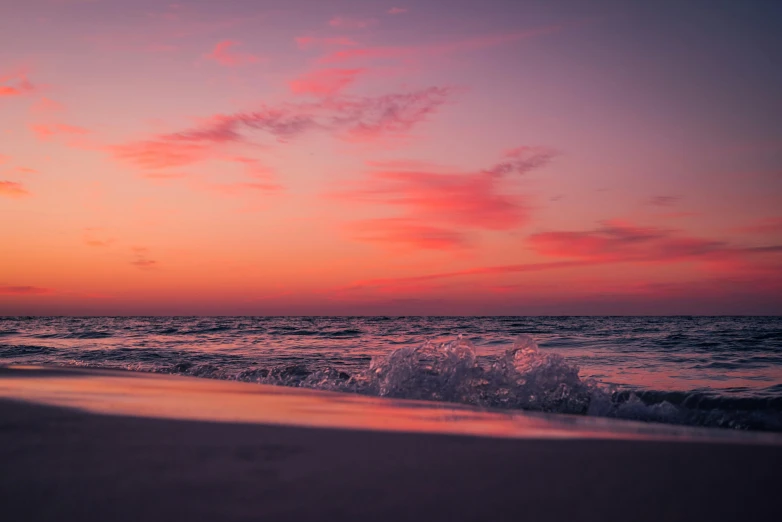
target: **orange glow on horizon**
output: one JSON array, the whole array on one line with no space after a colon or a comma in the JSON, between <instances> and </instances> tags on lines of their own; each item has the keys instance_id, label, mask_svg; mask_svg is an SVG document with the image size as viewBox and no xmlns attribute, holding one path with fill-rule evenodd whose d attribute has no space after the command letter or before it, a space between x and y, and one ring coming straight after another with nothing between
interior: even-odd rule
<instances>
[{"instance_id":1,"label":"orange glow on horizon","mask_svg":"<svg viewBox=\"0 0 782 522\"><path fill-rule=\"evenodd\" d=\"M414 7L376 9L344 1L327 13L305 1L278 5L39 1L0 8L0 29L17 43L0 53L0 314L293 314L425 314L782 314L782 129L774 116L782 84L760 59L765 27L758 21L757 36L736 40L704 22L702 38L712 57L730 51L720 79L696 47L673 51L679 25L662 23L659 35L628 37L641 7L621 6L623 17L567 16L553 7L533 12L521 5L499 10L490 4L479 18L465 8L422 2Z\"/></svg>"}]
</instances>

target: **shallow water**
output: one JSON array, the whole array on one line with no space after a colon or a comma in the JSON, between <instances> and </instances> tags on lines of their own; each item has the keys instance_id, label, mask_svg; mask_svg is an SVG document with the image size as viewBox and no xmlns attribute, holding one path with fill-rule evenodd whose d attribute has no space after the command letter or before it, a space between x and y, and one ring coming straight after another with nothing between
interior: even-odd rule
<instances>
[{"instance_id":1,"label":"shallow water","mask_svg":"<svg viewBox=\"0 0 782 522\"><path fill-rule=\"evenodd\" d=\"M458 402L491 408L540 410L707 426L782 431L782 317L551 317L271 318L134 318L0 318L0 364L51 364L119 368L354 392L370 395ZM540 347L523 337L514 351L513 345L519 336L529 335Z\"/></svg>"},{"instance_id":2,"label":"shallow water","mask_svg":"<svg viewBox=\"0 0 782 522\"><path fill-rule=\"evenodd\" d=\"M632 422L586 416L562 415L511 410L487 411L457 404L390 399L295 388L137 372L69 367L14 366L0 370L0 399L4 398L101 414L154 418L239 423L415 433L431 433L509 438L554 439L582 439L709 442L747 444L782 445L782 434L731 430L720 430L653 423Z\"/></svg>"}]
</instances>

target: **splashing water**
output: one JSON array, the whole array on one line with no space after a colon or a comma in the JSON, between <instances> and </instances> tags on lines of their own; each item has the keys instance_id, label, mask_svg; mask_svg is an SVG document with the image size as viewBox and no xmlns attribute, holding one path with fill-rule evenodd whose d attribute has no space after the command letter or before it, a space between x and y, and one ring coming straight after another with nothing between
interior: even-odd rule
<instances>
[{"instance_id":1,"label":"splashing water","mask_svg":"<svg viewBox=\"0 0 782 522\"><path fill-rule=\"evenodd\" d=\"M536 343L530 336L522 335L501 357L488 366L479 365L475 346L460 335L455 340L438 344L428 341L418 347L399 348L387 356L373 359L369 370L357 376L354 391L388 397L464 403L485 407L507 408L574 413L585 413L588 408L591 396L597 389L594 383L581 381L577 367L569 364L560 355L540 353Z\"/></svg>"},{"instance_id":2,"label":"splashing water","mask_svg":"<svg viewBox=\"0 0 782 522\"><path fill-rule=\"evenodd\" d=\"M428 341L417 347L401 347L387 355L373 358L368 369L352 374L329 369L310 372L303 366L288 366L242 372L230 378L267 384L302 387L396 398L460 403L486 408L511 409L620 418L636 420L744 429L782 430L782 417L758 411L692 410L664 400L653 404L646 404L635 392L621 393L612 386L599 383L593 379L582 379L579 375L579 368L558 354L542 353L530 335L520 335L505 353L488 365L479 363L476 349L470 341L459 335L455 340L439 343ZM200 367L195 371L184 371L191 375L203 376L204 368Z\"/></svg>"}]
</instances>

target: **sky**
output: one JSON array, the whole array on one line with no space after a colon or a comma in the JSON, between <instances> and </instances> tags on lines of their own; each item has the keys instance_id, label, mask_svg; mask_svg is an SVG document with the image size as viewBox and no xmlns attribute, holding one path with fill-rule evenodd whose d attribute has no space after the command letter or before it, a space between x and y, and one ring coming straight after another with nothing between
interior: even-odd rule
<instances>
[{"instance_id":1,"label":"sky","mask_svg":"<svg viewBox=\"0 0 782 522\"><path fill-rule=\"evenodd\" d=\"M0 315L551 315L782 314L782 67L782 3L773 1L414 1L221 0L215 1L32 0L0 3Z\"/></svg>"}]
</instances>

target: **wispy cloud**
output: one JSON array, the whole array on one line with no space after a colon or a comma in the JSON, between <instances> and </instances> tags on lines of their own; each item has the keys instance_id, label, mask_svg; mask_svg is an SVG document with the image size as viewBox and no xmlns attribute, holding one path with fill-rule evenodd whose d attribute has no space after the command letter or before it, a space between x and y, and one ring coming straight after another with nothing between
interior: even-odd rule
<instances>
[{"instance_id":1,"label":"wispy cloud","mask_svg":"<svg viewBox=\"0 0 782 522\"><path fill-rule=\"evenodd\" d=\"M162 136L152 140L139 141L110 147L116 158L129 163L144 170L152 170L163 169L188 165L207 159L211 153L208 145L197 142L182 141L170 136Z\"/></svg>"},{"instance_id":2,"label":"wispy cloud","mask_svg":"<svg viewBox=\"0 0 782 522\"><path fill-rule=\"evenodd\" d=\"M691 257L722 251L726 246L725 242L708 240L677 235L674 231L652 227L641 227L616 221L606 221L597 229L577 232L565 231L545 232L531 235L528 240L529 245L539 254L554 257L563 257L609 261L637 261Z\"/></svg>"},{"instance_id":3,"label":"wispy cloud","mask_svg":"<svg viewBox=\"0 0 782 522\"><path fill-rule=\"evenodd\" d=\"M132 247L133 257L130 264L142 270L151 270L158 267L158 262L148 256L149 253L149 249L145 247Z\"/></svg>"},{"instance_id":4,"label":"wispy cloud","mask_svg":"<svg viewBox=\"0 0 782 522\"><path fill-rule=\"evenodd\" d=\"M23 185L17 182L8 181L4 181L0 180L0 196L3 196L15 198L27 196L29 195L29 192L25 189Z\"/></svg>"},{"instance_id":5,"label":"wispy cloud","mask_svg":"<svg viewBox=\"0 0 782 522\"><path fill-rule=\"evenodd\" d=\"M339 290L345 291L358 290L367 290L387 288L419 288L423 284L435 281L474 277L479 276L491 276L545 271L570 268L588 265L594 263L581 261L560 261L558 262L532 263L469 268L461 270L446 272L438 272L415 276L387 278L379 278L359 280Z\"/></svg>"},{"instance_id":6,"label":"wispy cloud","mask_svg":"<svg viewBox=\"0 0 782 522\"><path fill-rule=\"evenodd\" d=\"M53 289L31 286L22 286L0 285L0 295L44 295L53 293Z\"/></svg>"},{"instance_id":7,"label":"wispy cloud","mask_svg":"<svg viewBox=\"0 0 782 522\"><path fill-rule=\"evenodd\" d=\"M0 98L5 97L14 97L27 95L32 93L36 90L34 85L29 81L26 74L22 72L21 72L0 76Z\"/></svg>"},{"instance_id":8,"label":"wispy cloud","mask_svg":"<svg viewBox=\"0 0 782 522\"><path fill-rule=\"evenodd\" d=\"M395 15L403 14L408 12L408 8L395 7L393 7L387 11L388 14Z\"/></svg>"},{"instance_id":9,"label":"wispy cloud","mask_svg":"<svg viewBox=\"0 0 782 522\"><path fill-rule=\"evenodd\" d=\"M248 143L251 136L256 137L259 131L268 135L280 142L284 142L310 131L332 132L343 139L375 139L385 136L402 136L445 102L448 92L446 88L432 87L417 91L373 97L332 97L313 103L292 103L275 106L267 106L255 111L211 116L201 126L179 132L160 135L151 139L119 145L110 148L116 157L143 169L158 169L188 165L214 156L220 146L231 143Z\"/></svg>"},{"instance_id":10,"label":"wispy cloud","mask_svg":"<svg viewBox=\"0 0 782 522\"><path fill-rule=\"evenodd\" d=\"M449 89L440 87L431 87L426 89L405 93L383 95L378 97L353 97L337 98L324 102L324 106L332 113L330 117L330 126L337 130L344 129L345 136L359 140L374 139L385 136L402 137L416 125L424 120L442 106L450 93Z\"/></svg>"},{"instance_id":11,"label":"wispy cloud","mask_svg":"<svg viewBox=\"0 0 782 522\"><path fill-rule=\"evenodd\" d=\"M417 244L423 248L445 249L465 246L469 230L504 231L515 229L528 221L529 213L526 198L507 187L506 180L510 175L523 175L548 164L554 155L550 150L528 147L511 150L502 162L481 171L460 173L447 173L416 170L381 170L372 172L363 180L350 189L334 194L336 198L354 203L367 203L374 207L399 208L402 214L393 219L365 220L347 225L356 239L380 243L385 241L392 246L398 243L409 245Z\"/></svg>"},{"instance_id":12,"label":"wispy cloud","mask_svg":"<svg viewBox=\"0 0 782 522\"><path fill-rule=\"evenodd\" d=\"M346 228L356 240L364 242L415 250L423 249L450 250L468 246L465 236L460 232L447 228L428 225L412 219L402 218L380 218L354 222L349 224Z\"/></svg>"},{"instance_id":13,"label":"wispy cloud","mask_svg":"<svg viewBox=\"0 0 782 522\"><path fill-rule=\"evenodd\" d=\"M211 52L204 56L209 59L215 61L221 65L228 67L238 67L251 64L256 64L262 61L261 57L248 53L244 53L233 50L240 45L239 42L232 40L225 40L217 43Z\"/></svg>"},{"instance_id":14,"label":"wispy cloud","mask_svg":"<svg viewBox=\"0 0 782 522\"><path fill-rule=\"evenodd\" d=\"M77 136L89 134L90 131L82 127L58 123L56 124L34 124L30 125L30 128L39 139L44 141L60 135Z\"/></svg>"},{"instance_id":15,"label":"wispy cloud","mask_svg":"<svg viewBox=\"0 0 782 522\"><path fill-rule=\"evenodd\" d=\"M309 72L290 82L291 91L296 94L308 94L318 96L327 96L336 94L357 80L357 77L366 70L358 67L354 69L321 69Z\"/></svg>"},{"instance_id":16,"label":"wispy cloud","mask_svg":"<svg viewBox=\"0 0 782 522\"><path fill-rule=\"evenodd\" d=\"M501 177L510 174L517 174L522 175L543 167L552 161L556 154L553 150L547 149L542 149L537 147L521 146L506 151L504 160L483 171L497 177Z\"/></svg>"},{"instance_id":17,"label":"wispy cloud","mask_svg":"<svg viewBox=\"0 0 782 522\"><path fill-rule=\"evenodd\" d=\"M261 163L261 161L256 158L241 156L224 157L223 160L235 163L244 166L247 175L255 179L264 180L274 180L274 171L268 167Z\"/></svg>"},{"instance_id":18,"label":"wispy cloud","mask_svg":"<svg viewBox=\"0 0 782 522\"><path fill-rule=\"evenodd\" d=\"M534 234L528 238L528 243L533 250L539 254L547 256L579 259L603 262L679 262L689 260L716 262L732 261L739 257L761 254L773 254L781 251L782 247L774 245L770 246L752 247L735 245L725 241L690 236L676 230L653 227L643 227L615 220L603 222L597 229L582 231L557 231Z\"/></svg>"}]
</instances>

